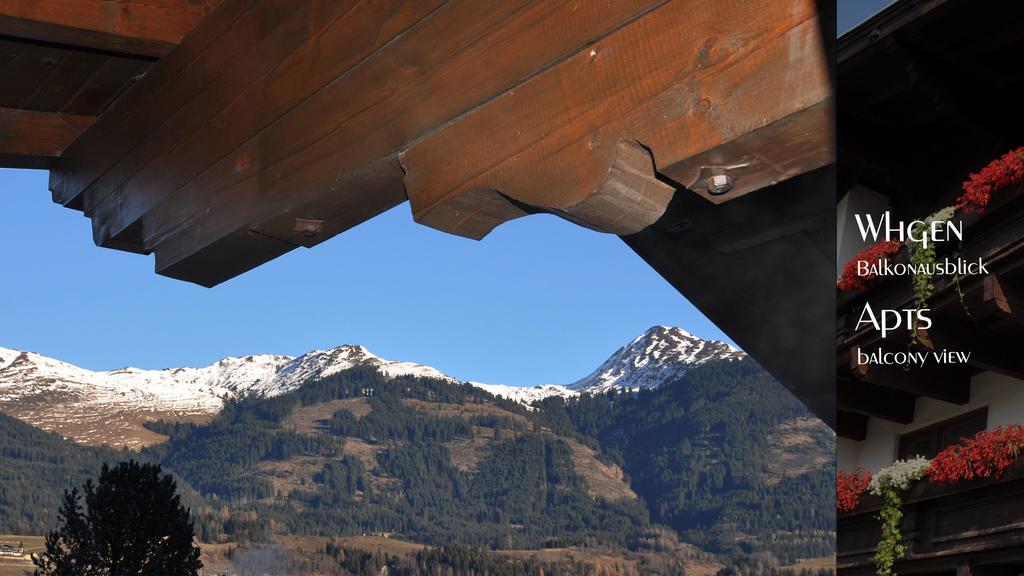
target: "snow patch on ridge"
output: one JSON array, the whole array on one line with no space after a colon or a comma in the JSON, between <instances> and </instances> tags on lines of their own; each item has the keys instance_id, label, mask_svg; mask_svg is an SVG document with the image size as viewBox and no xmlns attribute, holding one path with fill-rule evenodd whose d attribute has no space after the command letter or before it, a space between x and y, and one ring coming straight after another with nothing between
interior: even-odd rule
<instances>
[{"instance_id":1,"label":"snow patch on ridge","mask_svg":"<svg viewBox=\"0 0 1024 576\"><path fill-rule=\"evenodd\" d=\"M474 386L482 389L498 397L502 397L516 402L528 405L552 396L559 396L565 398L578 396L581 392L571 390L565 386L548 384L531 387L521 387L505 385L487 384L476 382L469 382Z\"/></svg>"},{"instance_id":2,"label":"snow patch on ridge","mask_svg":"<svg viewBox=\"0 0 1024 576\"><path fill-rule=\"evenodd\" d=\"M655 388L677 379L693 367L715 360L736 360L746 357L745 353L724 342L715 340L703 340L682 329L664 326L655 326L619 349L595 371L584 378L568 386L570 390L583 392L600 393L615 389Z\"/></svg>"}]
</instances>

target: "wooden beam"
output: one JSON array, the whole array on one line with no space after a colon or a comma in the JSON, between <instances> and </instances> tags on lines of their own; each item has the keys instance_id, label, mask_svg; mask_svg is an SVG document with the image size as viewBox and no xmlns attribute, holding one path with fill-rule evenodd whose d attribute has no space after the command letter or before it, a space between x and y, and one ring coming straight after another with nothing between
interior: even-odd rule
<instances>
[{"instance_id":1,"label":"wooden beam","mask_svg":"<svg viewBox=\"0 0 1024 576\"><path fill-rule=\"evenodd\" d=\"M864 382L858 382L839 379L837 386L837 407L842 412L871 416L902 424L908 424L913 421L915 409L915 397L910 394L897 390Z\"/></svg>"},{"instance_id":2,"label":"wooden beam","mask_svg":"<svg viewBox=\"0 0 1024 576\"><path fill-rule=\"evenodd\" d=\"M129 151L84 191L84 209L94 220L95 241L106 246L110 240L143 242L143 238L125 238L125 230L142 231L138 221L170 195L208 194L252 176L261 166L303 150L301 146L324 134L324 125L301 134L283 134L272 125L286 112L347 71L435 9L439 0L366 4L347 0L330 3L330 10L316 10L316 1L272 0L253 9L250 18L264 22L260 27L234 26L227 34L227 39L243 37L252 49L219 77L187 101L157 96L156 104L140 111L153 131L137 130L131 138L142 137L140 145ZM250 140L264 129L271 129L270 144L259 147ZM354 28L383 30L379 35L352 34ZM151 245L166 231L152 224ZM189 86L193 78L179 78L171 86ZM243 145L246 149L225 162L225 156ZM325 61L319 56L325 52L342 55ZM330 112L320 108L321 119ZM395 205L389 202L381 211Z\"/></svg>"},{"instance_id":3,"label":"wooden beam","mask_svg":"<svg viewBox=\"0 0 1024 576\"><path fill-rule=\"evenodd\" d=\"M219 4L219 0L46 0L0 2L0 35L139 56L158 58L166 55L176 47L189 32Z\"/></svg>"},{"instance_id":4,"label":"wooden beam","mask_svg":"<svg viewBox=\"0 0 1024 576\"><path fill-rule=\"evenodd\" d=\"M933 326L930 330L918 329L918 340L924 350L931 351L954 350L970 352L969 365L978 369L990 371L1024 381L1024 355L1020 354L1019 346L1011 339L990 336L987 329L974 322L947 316L939 316L933 319Z\"/></svg>"},{"instance_id":5,"label":"wooden beam","mask_svg":"<svg viewBox=\"0 0 1024 576\"><path fill-rule=\"evenodd\" d=\"M913 366L905 367L873 364L869 363L863 364L858 363L858 353L862 348L854 345L849 352L849 370L856 379L883 387L917 396L923 396L960 405L968 403L970 395L970 373L965 367L945 366L934 365L930 359L924 367ZM875 349L865 349L865 353L870 354Z\"/></svg>"},{"instance_id":6,"label":"wooden beam","mask_svg":"<svg viewBox=\"0 0 1024 576\"><path fill-rule=\"evenodd\" d=\"M1024 323L1024 303L1014 287L1005 280L995 275L987 275L982 282L982 302L985 309L1001 318L1018 323Z\"/></svg>"},{"instance_id":7,"label":"wooden beam","mask_svg":"<svg viewBox=\"0 0 1024 576\"><path fill-rule=\"evenodd\" d=\"M618 153L618 142L635 140L651 151L657 171L719 203L821 166L832 160L830 84L813 0L722 2L676 0L669 2L413 145L400 156L407 172L406 187L416 221L453 233L475 238L504 221L505 215L483 207L474 212L471 198L481 190L495 190L516 202L544 211L572 214L572 208L598 191ZM731 188L722 195L712 195L701 183L715 174L727 175ZM620 214L619 207L609 209L608 218ZM659 215L647 214L647 225Z\"/></svg>"},{"instance_id":8,"label":"wooden beam","mask_svg":"<svg viewBox=\"0 0 1024 576\"><path fill-rule=\"evenodd\" d=\"M635 234L659 219L675 193L675 187L658 179L649 152L636 141L623 140L616 143L615 153L602 181L586 196L562 208L524 206L497 190L475 188L453 198L445 211L438 214L438 218L432 225L443 230L459 230L460 235L479 240L491 231L493 222L503 222L535 212L550 212L580 225L597 231L623 235Z\"/></svg>"},{"instance_id":9,"label":"wooden beam","mask_svg":"<svg viewBox=\"0 0 1024 576\"><path fill-rule=\"evenodd\" d=\"M220 7L198 25L180 47L157 63L119 99L117 106L107 111L97 125L67 150L60 167L51 171L49 187L54 201L68 207L82 209L84 191L114 167L118 160L136 149L176 111L197 96L204 88L223 76L254 43L269 29L273 29L274 21L251 10L259 0L225 0ZM284 12L287 5L278 3L271 6Z\"/></svg>"},{"instance_id":10,"label":"wooden beam","mask_svg":"<svg viewBox=\"0 0 1024 576\"><path fill-rule=\"evenodd\" d=\"M865 415L848 412L844 410L838 410L837 417L836 434L841 437L857 441L862 441L866 439L868 422L869 417Z\"/></svg>"},{"instance_id":11,"label":"wooden beam","mask_svg":"<svg viewBox=\"0 0 1024 576\"><path fill-rule=\"evenodd\" d=\"M75 206L75 198L94 219L95 239L102 244L135 241L141 249L157 252L158 270L203 270L202 258L191 264L179 260L204 253L219 253L218 241L238 247L251 232L295 246L311 246L405 200L396 154L410 143L655 6L665 0L637 0L589 5L584 9L575 1L484 3L472 0L363 3L295 48L257 57L250 54L236 57L231 66L265 65L265 61L287 55L285 61L252 80L205 86L210 72L192 73L190 68L223 61L222 51L206 50L175 76L162 70L183 50L195 51L192 36L132 89L112 111L120 114L116 119L104 117L83 143L68 152L67 171L51 180L55 198ZM322 233L310 238L294 231L296 218L324 221ZM223 270L208 267L203 284L227 280ZM266 16L285 21L279 9ZM321 58L326 51L340 57ZM262 4L249 12L264 12ZM366 188L367 180L381 187ZM267 251L266 260L280 251Z\"/></svg>"},{"instance_id":12,"label":"wooden beam","mask_svg":"<svg viewBox=\"0 0 1024 576\"><path fill-rule=\"evenodd\" d=\"M0 156L16 158L55 158L60 156L63 150L94 122L94 118L90 117L55 113L0 108Z\"/></svg>"}]
</instances>

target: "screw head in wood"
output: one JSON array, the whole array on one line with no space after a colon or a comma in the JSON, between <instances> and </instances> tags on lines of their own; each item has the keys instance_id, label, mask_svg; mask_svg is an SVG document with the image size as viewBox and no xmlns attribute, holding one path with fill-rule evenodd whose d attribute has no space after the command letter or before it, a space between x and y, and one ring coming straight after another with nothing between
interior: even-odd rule
<instances>
[{"instance_id":1,"label":"screw head in wood","mask_svg":"<svg viewBox=\"0 0 1024 576\"><path fill-rule=\"evenodd\" d=\"M707 189L710 194L715 195L721 195L727 193L732 189L734 184L732 177L726 174L717 174L710 176L707 180Z\"/></svg>"}]
</instances>

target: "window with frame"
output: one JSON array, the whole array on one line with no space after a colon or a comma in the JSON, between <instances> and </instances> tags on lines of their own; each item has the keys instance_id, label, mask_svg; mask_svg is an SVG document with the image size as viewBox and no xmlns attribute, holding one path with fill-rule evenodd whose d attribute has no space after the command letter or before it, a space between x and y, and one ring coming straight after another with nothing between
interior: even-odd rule
<instances>
[{"instance_id":1,"label":"window with frame","mask_svg":"<svg viewBox=\"0 0 1024 576\"><path fill-rule=\"evenodd\" d=\"M988 412L986 407L910 432L900 435L898 439L897 459L905 459L923 456L927 458L933 458L943 449L958 442L961 438L972 437L987 427L987 420Z\"/></svg>"}]
</instances>

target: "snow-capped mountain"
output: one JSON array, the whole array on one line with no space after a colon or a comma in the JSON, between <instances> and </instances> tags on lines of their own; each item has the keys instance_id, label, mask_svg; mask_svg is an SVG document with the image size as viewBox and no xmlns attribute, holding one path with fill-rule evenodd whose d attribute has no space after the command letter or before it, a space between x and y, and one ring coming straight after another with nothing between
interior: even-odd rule
<instances>
[{"instance_id":1,"label":"snow-capped mountain","mask_svg":"<svg viewBox=\"0 0 1024 576\"><path fill-rule=\"evenodd\" d=\"M267 354L225 358L208 367L146 370L131 367L107 371L92 371L34 353L0 348L0 411L84 443L104 443L136 447L160 440L160 436L142 427L142 422L156 420L205 421L222 409L224 399L254 395L271 397L293 390L313 379L325 377L356 366L371 366L389 378L406 375L456 380L429 366L408 362L384 360L358 345L344 345L328 350L316 350L297 357ZM527 405L550 396L570 397L585 392L603 392L613 388L656 387L678 377L693 366L713 360L738 359L746 355L723 342L702 340L680 329L657 326L620 349L591 375L569 386L551 384L528 387L470 383L492 393Z\"/></svg>"},{"instance_id":2,"label":"snow-capped mountain","mask_svg":"<svg viewBox=\"0 0 1024 576\"><path fill-rule=\"evenodd\" d=\"M663 326L655 326L618 350L596 370L584 378L568 386L569 390L596 393L601 393L612 389L655 388L677 379L689 369L713 360L734 360L745 358L746 354L722 341L701 339L679 328Z\"/></svg>"},{"instance_id":3,"label":"snow-capped mountain","mask_svg":"<svg viewBox=\"0 0 1024 576\"><path fill-rule=\"evenodd\" d=\"M579 395L580 391L570 390L567 386L549 384L530 387L522 387L503 385L488 384L476 382L469 382L475 386L481 388L496 396L506 398L513 401L528 405L545 398L553 396L570 397Z\"/></svg>"},{"instance_id":4,"label":"snow-capped mountain","mask_svg":"<svg viewBox=\"0 0 1024 576\"><path fill-rule=\"evenodd\" d=\"M17 401L23 402L37 396L41 400L81 400L96 404L124 404L128 406L148 406L169 411L203 412L220 410L224 397L234 398L248 395L275 396L294 389L310 379L328 376L356 366L373 366L388 376L410 375L424 377L447 378L436 369L412 363L383 360L359 345L344 345L330 350L316 350L296 358L282 355L255 355L225 358L208 367L147 370L130 367L108 371L91 371L37 354L0 348L0 405Z\"/></svg>"},{"instance_id":5,"label":"snow-capped mountain","mask_svg":"<svg viewBox=\"0 0 1024 576\"><path fill-rule=\"evenodd\" d=\"M208 367L147 370L130 367L108 371L92 371L34 353L0 348L0 410L47 430L55 431L81 442L92 444L105 443L138 447L160 438L141 426L142 422L155 420L204 421L222 409L224 399L249 395L274 396L293 390L308 380L327 376L357 366L371 366L390 377L405 375L440 378L448 378L436 369L414 363L389 361L377 357L360 345L344 345L330 350L316 350L296 358L282 355L255 355L225 358Z\"/></svg>"}]
</instances>

